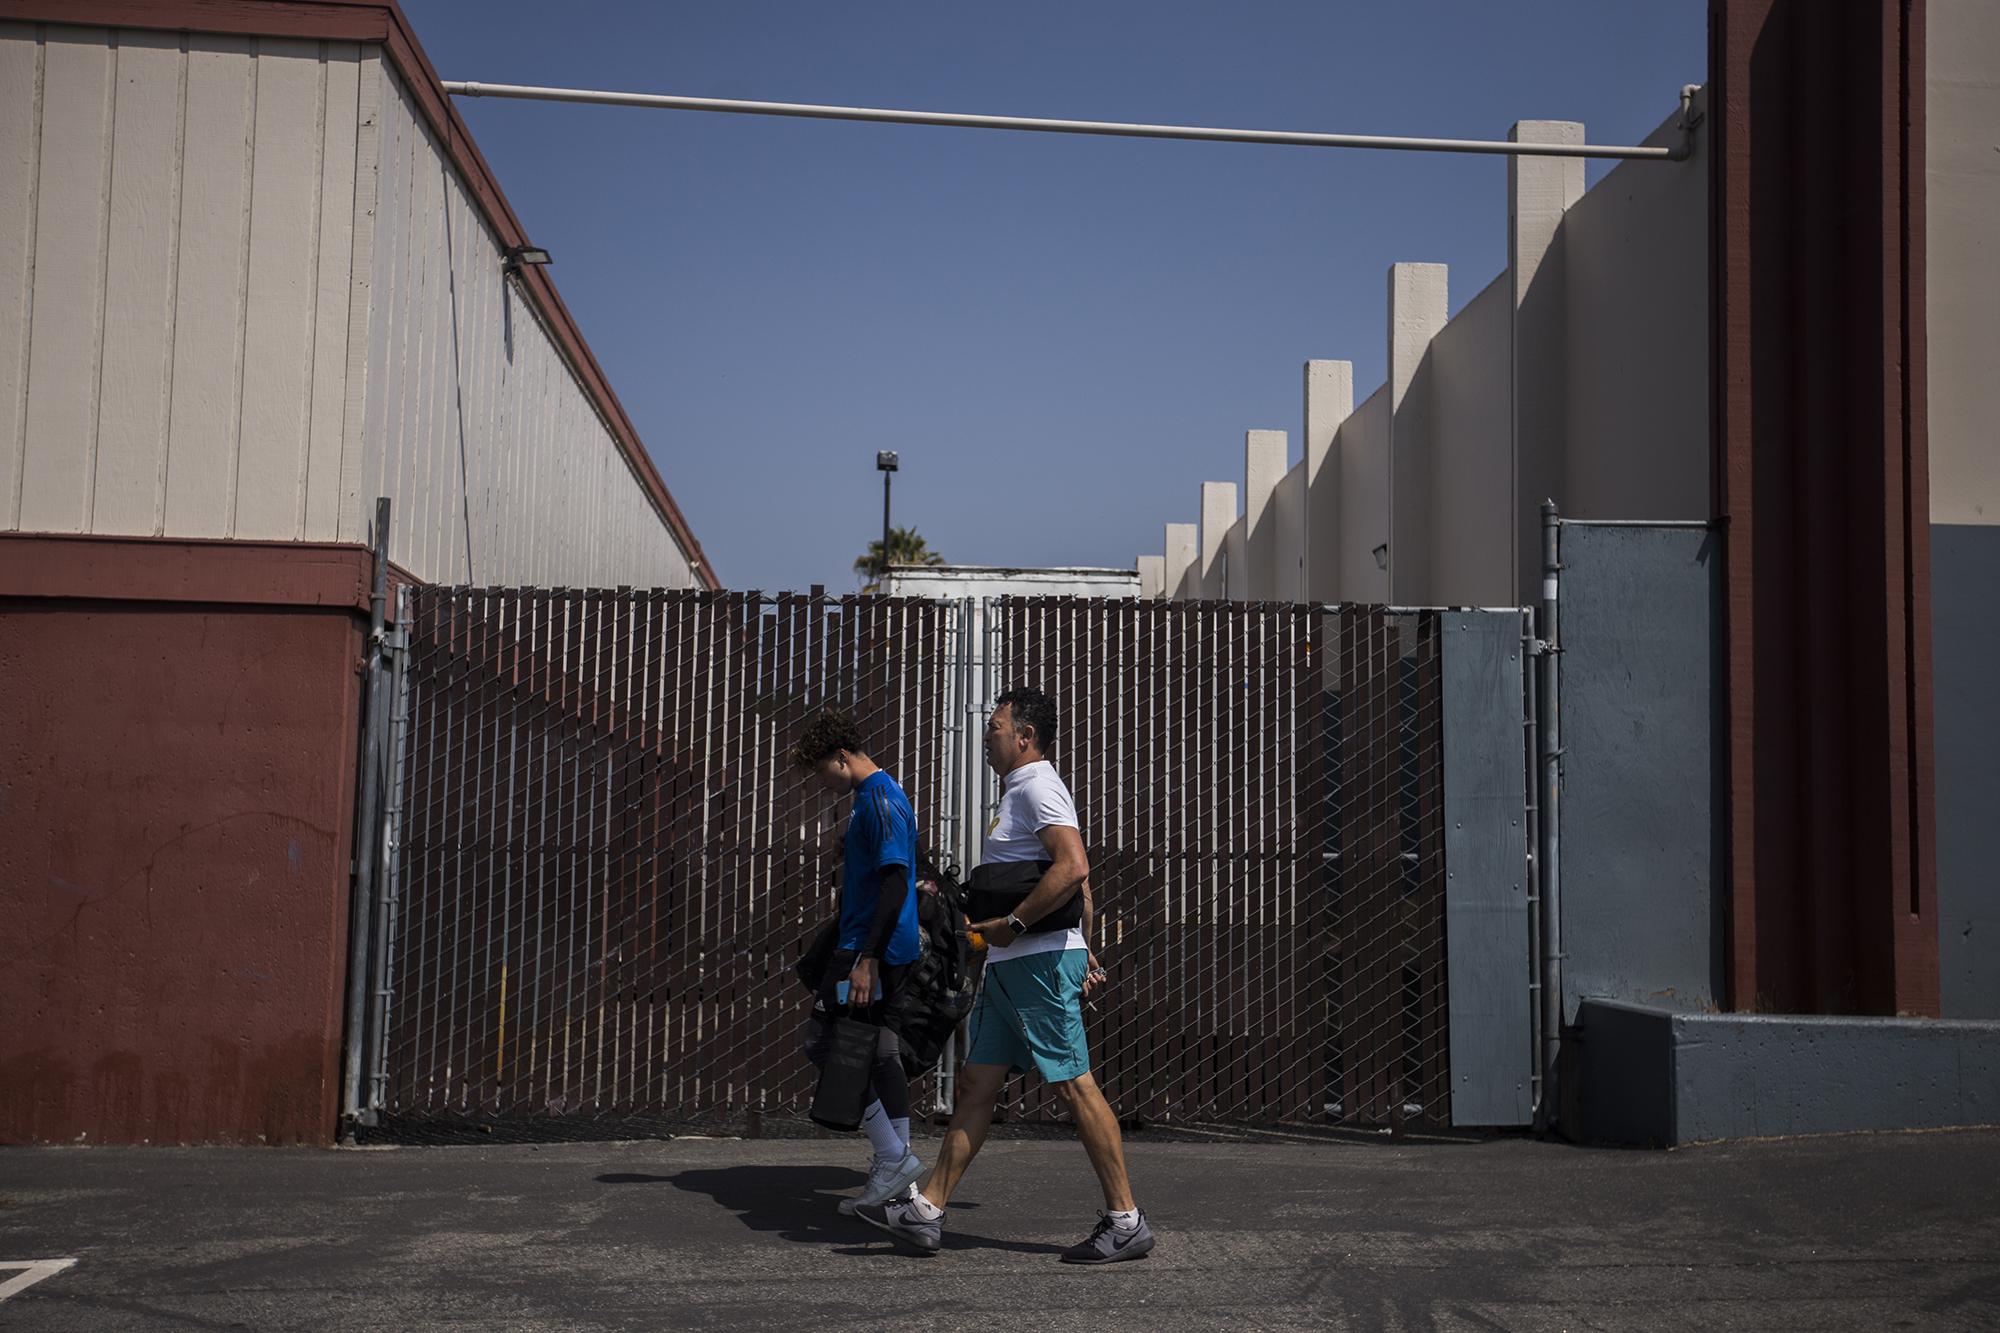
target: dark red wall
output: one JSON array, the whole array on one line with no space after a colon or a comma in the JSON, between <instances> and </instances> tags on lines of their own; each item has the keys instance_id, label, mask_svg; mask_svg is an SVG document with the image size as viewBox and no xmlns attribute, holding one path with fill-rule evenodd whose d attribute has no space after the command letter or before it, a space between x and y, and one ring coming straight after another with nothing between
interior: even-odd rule
<instances>
[{"instance_id":1,"label":"dark red wall","mask_svg":"<svg viewBox=\"0 0 2000 1333\"><path fill-rule=\"evenodd\" d=\"M1924 0L1914 0L1710 0L1715 438L1726 549L1729 739L1731 1000L1736 1008L1799 1012L1936 1015L1939 1007L1924 310Z\"/></svg>"},{"instance_id":2,"label":"dark red wall","mask_svg":"<svg viewBox=\"0 0 2000 1333\"><path fill-rule=\"evenodd\" d=\"M0 933L0 1142L328 1142L335 1129L366 584L368 553L348 548L0 537Z\"/></svg>"}]
</instances>

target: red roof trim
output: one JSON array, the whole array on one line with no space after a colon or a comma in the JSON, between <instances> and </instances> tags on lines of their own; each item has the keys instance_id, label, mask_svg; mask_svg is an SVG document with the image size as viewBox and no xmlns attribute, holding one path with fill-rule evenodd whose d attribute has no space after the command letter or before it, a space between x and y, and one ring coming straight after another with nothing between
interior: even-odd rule
<instances>
[{"instance_id":1,"label":"red roof trim","mask_svg":"<svg viewBox=\"0 0 2000 1333\"><path fill-rule=\"evenodd\" d=\"M528 237L395 0L0 0L0 20L355 41L382 45L431 128L463 178L504 248L528 243ZM696 577L711 589L722 585L578 327L544 269L529 266L521 275L522 285L555 336L570 365L608 423L625 457L688 557Z\"/></svg>"}]
</instances>

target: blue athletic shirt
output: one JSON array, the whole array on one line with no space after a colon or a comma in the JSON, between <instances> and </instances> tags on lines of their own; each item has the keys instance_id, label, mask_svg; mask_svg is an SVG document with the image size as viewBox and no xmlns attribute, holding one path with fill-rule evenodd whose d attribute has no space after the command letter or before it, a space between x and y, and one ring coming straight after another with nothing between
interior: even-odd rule
<instances>
[{"instance_id":1,"label":"blue athletic shirt","mask_svg":"<svg viewBox=\"0 0 2000 1333\"><path fill-rule=\"evenodd\" d=\"M887 772L879 770L857 787L844 846L844 869L840 898L840 948L858 950L865 944L879 898L883 870L902 865L910 882L900 915L884 952L883 963L899 965L915 961L920 951L918 915L914 868L916 835L914 813L903 790Z\"/></svg>"}]
</instances>

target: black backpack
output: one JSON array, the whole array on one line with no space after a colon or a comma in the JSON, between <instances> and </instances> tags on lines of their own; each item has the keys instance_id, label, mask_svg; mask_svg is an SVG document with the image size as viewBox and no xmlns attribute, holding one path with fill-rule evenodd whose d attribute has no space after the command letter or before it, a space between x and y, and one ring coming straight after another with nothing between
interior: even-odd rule
<instances>
[{"instance_id":1,"label":"black backpack","mask_svg":"<svg viewBox=\"0 0 2000 1333\"><path fill-rule=\"evenodd\" d=\"M974 992L964 893L955 868L926 850L917 856L918 920L924 948L884 1016L886 1024L898 1033L906 1075L917 1077L935 1067L952 1034L972 1008Z\"/></svg>"}]
</instances>

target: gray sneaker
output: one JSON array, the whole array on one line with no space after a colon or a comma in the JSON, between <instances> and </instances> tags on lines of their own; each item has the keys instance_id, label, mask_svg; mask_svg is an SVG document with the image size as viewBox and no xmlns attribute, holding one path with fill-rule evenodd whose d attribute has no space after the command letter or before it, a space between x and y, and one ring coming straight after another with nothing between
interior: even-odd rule
<instances>
[{"instance_id":1,"label":"gray sneaker","mask_svg":"<svg viewBox=\"0 0 2000 1333\"><path fill-rule=\"evenodd\" d=\"M1109 1215L1103 1215L1089 1237L1064 1252L1060 1262L1072 1264L1105 1264L1143 1258L1154 1248L1155 1239L1141 1209L1136 1227L1128 1230L1117 1227Z\"/></svg>"},{"instance_id":2,"label":"gray sneaker","mask_svg":"<svg viewBox=\"0 0 2000 1333\"><path fill-rule=\"evenodd\" d=\"M854 1215L885 1232L898 1242L924 1255L935 1254L942 1246L942 1218L927 1221L919 1215L908 1191L904 1197L877 1204L862 1204L855 1209Z\"/></svg>"},{"instance_id":3,"label":"gray sneaker","mask_svg":"<svg viewBox=\"0 0 2000 1333\"><path fill-rule=\"evenodd\" d=\"M912 1153L906 1153L900 1160L874 1161L864 1188L859 1195L840 1201L838 1211L844 1215L852 1215L859 1206L881 1204L898 1197L923 1174L923 1163Z\"/></svg>"}]
</instances>

